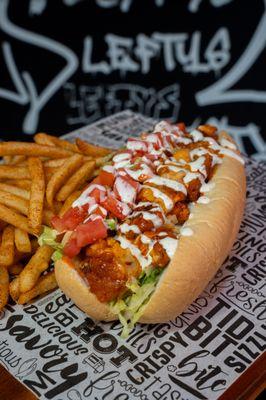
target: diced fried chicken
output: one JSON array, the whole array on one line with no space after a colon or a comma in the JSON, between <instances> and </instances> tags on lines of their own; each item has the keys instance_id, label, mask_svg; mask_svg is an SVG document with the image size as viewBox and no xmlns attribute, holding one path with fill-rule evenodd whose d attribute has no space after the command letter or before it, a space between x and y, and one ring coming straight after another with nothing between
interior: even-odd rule
<instances>
[{"instance_id":1,"label":"diced fried chicken","mask_svg":"<svg viewBox=\"0 0 266 400\"><path fill-rule=\"evenodd\" d=\"M176 219L175 223L182 224L189 218L190 211L187 203L183 202L180 202L176 203L171 213L171 215L174 215Z\"/></svg>"},{"instance_id":2,"label":"diced fried chicken","mask_svg":"<svg viewBox=\"0 0 266 400\"><path fill-rule=\"evenodd\" d=\"M179 149L174 153L174 157L177 161L184 160L186 162L190 162L191 160L190 154L190 150L186 148L182 148L184 149Z\"/></svg>"},{"instance_id":3,"label":"diced fried chicken","mask_svg":"<svg viewBox=\"0 0 266 400\"><path fill-rule=\"evenodd\" d=\"M204 154L205 160L204 164L206 169L207 174L207 178L208 180L210 176L212 171L212 161L213 159L211 155L209 154Z\"/></svg>"},{"instance_id":4,"label":"diced fried chicken","mask_svg":"<svg viewBox=\"0 0 266 400\"><path fill-rule=\"evenodd\" d=\"M194 202L197 201L200 196L200 193L201 183L199 178L197 178L192 180L186 185L188 194L188 199L190 202Z\"/></svg>"},{"instance_id":5,"label":"diced fried chicken","mask_svg":"<svg viewBox=\"0 0 266 400\"><path fill-rule=\"evenodd\" d=\"M158 267L162 268L166 266L170 260L165 250L162 245L158 242L156 242L153 247L150 254L153 260L153 265Z\"/></svg>"},{"instance_id":6,"label":"diced fried chicken","mask_svg":"<svg viewBox=\"0 0 266 400\"><path fill-rule=\"evenodd\" d=\"M211 137L215 139L216 140L218 139L218 135L216 134L217 128L211 125L199 125L197 129L205 135L203 136Z\"/></svg>"},{"instance_id":7,"label":"diced fried chicken","mask_svg":"<svg viewBox=\"0 0 266 400\"><path fill-rule=\"evenodd\" d=\"M87 257L82 265L82 272L85 276L90 286L91 292L95 294L99 301L104 302L108 302L122 295L126 289L126 282L132 277L138 277L141 272L141 268L138 262L128 249L123 249L118 242L110 238L106 240L102 240L87 248Z\"/></svg>"}]
</instances>

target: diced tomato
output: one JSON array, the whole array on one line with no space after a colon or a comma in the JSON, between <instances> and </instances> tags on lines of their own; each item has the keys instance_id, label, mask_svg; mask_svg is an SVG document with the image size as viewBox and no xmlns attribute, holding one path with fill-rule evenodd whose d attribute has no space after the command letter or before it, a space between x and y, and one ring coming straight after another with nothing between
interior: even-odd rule
<instances>
[{"instance_id":1,"label":"diced tomato","mask_svg":"<svg viewBox=\"0 0 266 400\"><path fill-rule=\"evenodd\" d=\"M94 208L94 206L91 212L89 209L91 215L94 214L98 215L104 218L107 216L107 211L102 207L98 205Z\"/></svg>"},{"instance_id":2,"label":"diced tomato","mask_svg":"<svg viewBox=\"0 0 266 400\"><path fill-rule=\"evenodd\" d=\"M99 175L91 181L90 184L96 184L100 185L101 183L101 178L100 180Z\"/></svg>"},{"instance_id":3,"label":"diced tomato","mask_svg":"<svg viewBox=\"0 0 266 400\"><path fill-rule=\"evenodd\" d=\"M101 239L107 237L107 228L105 224L104 223L102 218L98 218L91 221L89 221L83 224L79 225L76 229L76 236L77 246L81 248L89 244L93 243L99 239Z\"/></svg>"},{"instance_id":4,"label":"diced tomato","mask_svg":"<svg viewBox=\"0 0 266 400\"><path fill-rule=\"evenodd\" d=\"M65 225L63 220L59 216L55 216L51 219L51 223L53 227L53 228L57 230L57 232L63 232L65 229Z\"/></svg>"},{"instance_id":5,"label":"diced tomato","mask_svg":"<svg viewBox=\"0 0 266 400\"><path fill-rule=\"evenodd\" d=\"M102 170L98 176L100 183L101 184L105 186L105 185L111 187L112 187L115 180L115 176L111 173L104 170Z\"/></svg>"},{"instance_id":6,"label":"diced tomato","mask_svg":"<svg viewBox=\"0 0 266 400\"><path fill-rule=\"evenodd\" d=\"M116 217L121 220L125 219L125 217L129 214L130 210L130 209L126 204L121 202L114 197L113 195L110 195L101 203L104 208L108 211L115 217Z\"/></svg>"},{"instance_id":7,"label":"diced tomato","mask_svg":"<svg viewBox=\"0 0 266 400\"><path fill-rule=\"evenodd\" d=\"M81 249L82 248L77 245L76 233L73 233L69 240L64 247L63 252L64 254L70 258L72 258L77 255L78 255Z\"/></svg>"},{"instance_id":8,"label":"diced tomato","mask_svg":"<svg viewBox=\"0 0 266 400\"><path fill-rule=\"evenodd\" d=\"M132 178L128 175L124 175L126 176L123 176L123 179L135 189L137 190L139 187L139 183Z\"/></svg>"},{"instance_id":9,"label":"diced tomato","mask_svg":"<svg viewBox=\"0 0 266 400\"><path fill-rule=\"evenodd\" d=\"M89 198L90 197L94 198L97 204L99 204L102 200L106 193L106 189L103 187L99 187L95 186L97 187L93 188L89 194Z\"/></svg>"},{"instance_id":10,"label":"diced tomato","mask_svg":"<svg viewBox=\"0 0 266 400\"><path fill-rule=\"evenodd\" d=\"M126 176L118 176L115 181L113 190L116 197L123 202L128 203L134 203L136 199L139 184L129 176L125 175Z\"/></svg>"},{"instance_id":11,"label":"diced tomato","mask_svg":"<svg viewBox=\"0 0 266 400\"><path fill-rule=\"evenodd\" d=\"M88 204L78 207L70 208L61 218L57 216L53 217L51 221L52 226L59 232L62 232L66 230L70 230L71 231L75 229L77 225L78 225L83 222L87 215L88 209Z\"/></svg>"}]
</instances>

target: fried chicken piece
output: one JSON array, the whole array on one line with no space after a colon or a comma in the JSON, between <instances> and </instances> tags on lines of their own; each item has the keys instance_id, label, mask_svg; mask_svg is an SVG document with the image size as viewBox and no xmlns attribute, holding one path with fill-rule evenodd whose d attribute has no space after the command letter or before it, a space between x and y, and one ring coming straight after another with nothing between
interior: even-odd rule
<instances>
[{"instance_id":1,"label":"fried chicken piece","mask_svg":"<svg viewBox=\"0 0 266 400\"><path fill-rule=\"evenodd\" d=\"M190 149L186 148L181 148L183 149L179 149L174 153L174 157L177 161L184 160L186 162L190 162L191 160L190 153Z\"/></svg>"},{"instance_id":2,"label":"fried chicken piece","mask_svg":"<svg viewBox=\"0 0 266 400\"><path fill-rule=\"evenodd\" d=\"M198 130L203 133L203 135L207 137L211 137L215 139L216 140L218 139L218 135L216 134L217 128L214 126L210 125L206 124L208 125L202 125L198 126Z\"/></svg>"},{"instance_id":3,"label":"fried chicken piece","mask_svg":"<svg viewBox=\"0 0 266 400\"><path fill-rule=\"evenodd\" d=\"M128 249L123 249L118 242L111 238L104 240L102 240L87 248L86 252L87 256L81 267L83 275L85 276L89 284L91 292L95 294L99 301L104 302L108 302L121 296L126 291L126 282L132 277L138 277L141 272L141 268L138 262Z\"/></svg>"},{"instance_id":4,"label":"fried chicken piece","mask_svg":"<svg viewBox=\"0 0 266 400\"><path fill-rule=\"evenodd\" d=\"M194 202L197 201L200 196L200 193L201 183L199 178L197 178L192 180L186 185L188 194L188 199L190 202Z\"/></svg>"},{"instance_id":5,"label":"fried chicken piece","mask_svg":"<svg viewBox=\"0 0 266 400\"><path fill-rule=\"evenodd\" d=\"M189 217L190 211L187 203L183 202L179 202L177 203L176 203L171 213L171 215L174 215L176 219L175 223L177 223L181 225L186 222L186 221Z\"/></svg>"}]
</instances>

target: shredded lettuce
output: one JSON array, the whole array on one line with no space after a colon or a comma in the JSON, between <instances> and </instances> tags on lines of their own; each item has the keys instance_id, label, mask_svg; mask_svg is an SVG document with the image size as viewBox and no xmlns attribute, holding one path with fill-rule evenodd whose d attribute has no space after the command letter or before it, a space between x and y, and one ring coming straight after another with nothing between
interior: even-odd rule
<instances>
[{"instance_id":1,"label":"shredded lettuce","mask_svg":"<svg viewBox=\"0 0 266 400\"><path fill-rule=\"evenodd\" d=\"M108 227L108 229L112 230L116 230L117 228L117 224L115 219L106 219L105 221Z\"/></svg>"},{"instance_id":2,"label":"shredded lettuce","mask_svg":"<svg viewBox=\"0 0 266 400\"><path fill-rule=\"evenodd\" d=\"M55 262L61 259L63 255L62 250L55 250L57 251L53 251L55 252L53 253L51 258L53 262Z\"/></svg>"},{"instance_id":3,"label":"shredded lettuce","mask_svg":"<svg viewBox=\"0 0 266 400\"><path fill-rule=\"evenodd\" d=\"M53 248L55 249L55 251L51 257L54 262L62 258L62 255L63 245L55 239L57 239L58 232L55 230L46 226L45 225L42 233L38 239L38 242L40 246L44 245L48 245Z\"/></svg>"},{"instance_id":4,"label":"shredded lettuce","mask_svg":"<svg viewBox=\"0 0 266 400\"><path fill-rule=\"evenodd\" d=\"M123 327L121 337L126 338L129 334L132 329L143 313L145 306L155 289L162 271L162 268L153 268L143 272L138 280L135 279L128 283L127 287L129 290L127 294L124 298L110 303L110 306L113 313L118 315L120 321Z\"/></svg>"}]
</instances>

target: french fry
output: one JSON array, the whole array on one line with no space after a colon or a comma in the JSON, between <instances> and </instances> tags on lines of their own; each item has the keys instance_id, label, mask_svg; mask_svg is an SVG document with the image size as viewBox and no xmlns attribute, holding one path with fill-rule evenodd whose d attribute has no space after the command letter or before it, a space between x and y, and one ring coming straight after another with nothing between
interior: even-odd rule
<instances>
[{"instance_id":1,"label":"french fry","mask_svg":"<svg viewBox=\"0 0 266 400\"><path fill-rule=\"evenodd\" d=\"M19 180L16 179L12 180L6 180L5 183L11 185L24 189L28 191L30 191L31 183L32 182L28 179L23 179Z\"/></svg>"},{"instance_id":2,"label":"french fry","mask_svg":"<svg viewBox=\"0 0 266 400\"><path fill-rule=\"evenodd\" d=\"M0 219L8 223L29 233L35 235L37 235L37 233L33 228L29 227L27 218L23 216L15 211L7 207L2 204L0 204Z\"/></svg>"},{"instance_id":3,"label":"french fry","mask_svg":"<svg viewBox=\"0 0 266 400\"><path fill-rule=\"evenodd\" d=\"M49 181L47 185L46 191L46 195L47 203L53 211L54 207L54 203L53 205L54 198L56 194L59 190L63 184L65 180L69 178L82 164L83 160L82 156L78 154L75 154L66 161L62 166L62 167L57 170L53 175Z\"/></svg>"},{"instance_id":4,"label":"french fry","mask_svg":"<svg viewBox=\"0 0 266 400\"><path fill-rule=\"evenodd\" d=\"M111 149L99 146L94 145L84 141L79 138L76 139L76 144L78 148L81 152L83 154L94 157L102 157L107 155L113 152L113 149Z\"/></svg>"},{"instance_id":5,"label":"french fry","mask_svg":"<svg viewBox=\"0 0 266 400\"><path fill-rule=\"evenodd\" d=\"M45 192L45 179L43 167L42 163L39 159L31 156L28 160L28 166L30 173L32 181L31 182L31 186L29 207L28 216L29 222L29 226L38 231L40 231L43 216L43 212Z\"/></svg>"},{"instance_id":6,"label":"french fry","mask_svg":"<svg viewBox=\"0 0 266 400\"><path fill-rule=\"evenodd\" d=\"M10 164L12 160L13 157L11 156L3 156L3 160L5 164Z\"/></svg>"},{"instance_id":7,"label":"french fry","mask_svg":"<svg viewBox=\"0 0 266 400\"><path fill-rule=\"evenodd\" d=\"M34 137L34 141L37 143L42 145L57 146L70 151L78 153L81 153L76 144L71 143L68 141L49 135L45 133L37 133Z\"/></svg>"},{"instance_id":8,"label":"french fry","mask_svg":"<svg viewBox=\"0 0 266 400\"><path fill-rule=\"evenodd\" d=\"M26 216L28 216L29 210L29 201L21 197L11 193L5 192L4 192L0 190L0 205L2 204L3 205L12 208L12 209L17 211ZM52 211L47 209L44 209L42 215L42 223L46 225L50 225L50 221L54 215ZM35 232L35 235L38 231L36 228L32 227L28 224L30 231L28 230L26 231L30 233ZM61 204L56 204L56 210L58 206L61 210Z\"/></svg>"},{"instance_id":9,"label":"french fry","mask_svg":"<svg viewBox=\"0 0 266 400\"><path fill-rule=\"evenodd\" d=\"M23 166L9 165L0 165L0 179L29 179L30 177L30 175L27 167ZM0 143L0 147L2 143Z\"/></svg>"},{"instance_id":10,"label":"french fry","mask_svg":"<svg viewBox=\"0 0 266 400\"><path fill-rule=\"evenodd\" d=\"M21 165L25 160L26 162L26 156L22 155L16 155L14 156L13 156L9 164L13 165L17 165L19 164Z\"/></svg>"},{"instance_id":11,"label":"french fry","mask_svg":"<svg viewBox=\"0 0 266 400\"><path fill-rule=\"evenodd\" d=\"M0 203L4 205L12 208L17 211L21 212L22 214L27 215L28 213L29 201L23 198L11 193L5 192L0 190Z\"/></svg>"},{"instance_id":12,"label":"french fry","mask_svg":"<svg viewBox=\"0 0 266 400\"><path fill-rule=\"evenodd\" d=\"M14 228L11 226L7 226L6 228L5 226L2 236L2 242L0 248L0 265L9 266L10 264L11 266L14 261Z\"/></svg>"},{"instance_id":13,"label":"french fry","mask_svg":"<svg viewBox=\"0 0 266 400\"><path fill-rule=\"evenodd\" d=\"M2 311L8 301L9 291L9 277L8 272L5 266L1 266L0 264L0 311Z\"/></svg>"},{"instance_id":14,"label":"french fry","mask_svg":"<svg viewBox=\"0 0 266 400\"><path fill-rule=\"evenodd\" d=\"M11 281L9 285L9 291L11 298L15 301L17 301L19 297L20 293L19 286L19 276L18 276Z\"/></svg>"},{"instance_id":15,"label":"french fry","mask_svg":"<svg viewBox=\"0 0 266 400\"><path fill-rule=\"evenodd\" d=\"M198 126L198 130L204 133L204 135L210 137L215 137L213 138L217 137L216 130L217 132L217 128L215 126L209 125L205 124L207 125L202 125Z\"/></svg>"},{"instance_id":16,"label":"french fry","mask_svg":"<svg viewBox=\"0 0 266 400\"><path fill-rule=\"evenodd\" d=\"M51 219L53 218L54 214L51 210L44 209L43 213L43 217L42 221L44 225L51 226Z\"/></svg>"},{"instance_id":17,"label":"french fry","mask_svg":"<svg viewBox=\"0 0 266 400\"><path fill-rule=\"evenodd\" d=\"M67 158L62 158L60 159L50 159L45 161L44 163L44 167L48 168L50 167L54 168L57 167L55 168L62 166L65 162L66 160L67 162Z\"/></svg>"},{"instance_id":18,"label":"french fry","mask_svg":"<svg viewBox=\"0 0 266 400\"><path fill-rule=\"evenodd\" d=\"M50 146L40 145L35 143L15 142L10 141L8 142L0 142L0 156L13 155L20 155L31 156L33 155L37 157L60 158L65 158L73 155L73 152L61 148Z\"/></svg>"},{"instance_id":19,"label":"french fry","mask_svg":"<svg viewBox=\"0 0 266 400\"><path fill-rule=\"evenodd\" d=\"M71 207L73 202L80 196L81 192L82 191L76 191L69 195L62 207L58 215L61 217L64 215L67 210Z\"/></svg>"},{"instance_id":20,"label":"french fry","mask_svg":"<svg viewBox=\"0 0 266 400\"><path fill-rule=\"evenodd\" d=\"M15 195L23 198L27 200L31 199L30 198L30 192L24 189L9 184L3 183L0 182L0 191L9 192L7 193L15 194Z\"/></svg>"},{"instance_id":21,"label":"french fry","mask_svg":"<svg viewBox=\"0 0 266 400\"><path fill-rule=\"evenodd\" d=\"M18 263L19 264L12 264L12 265L8 267L8 271L11 276L15 276L20 274L24 267L23 265Z\"/></svg>"},{"instance_id":22,"label":"french fry","mask_svg":"<svg viewBox=\"0 0 266 400\"><path fill-rule=\"evenodd\" d=\"M18 304L23 304L27 303L34 298L49 291L54 289L58 287L56 280L54 271L52 271L41 277L39 279L34 287L29 291L20 295L18 299Z\"/></svg>"},{"instance_id":23,"label":"french fry","mask_svg":"<svg viewBox=\"0 0 266 400\"><path fill-rule=\"evenodd\" d=\"M65 201L71 193L80 188L92 175L95 166L95 162L93 161L88 161L79 168L68 180L62 187L55 198L59 201Z\"/></svg>"},{"instance_id":24,"label":"french fry","mask_svg":"<svg viewBox=\"0 0 266 400\"><path fill-rule=\"evenodd\" d=\"M48 169L49 172L49 168L56 168L63 165L66 160L67 162L67 158L64 158L60 159L50 159L45 161L44 164L45 169ZM92 159L92 157L87 156L83 156L83 160L86 161L91 161Z\"/></svg>"},{"instance_id":25,"label":"french fry","mask_svg":"<svg viewBox=\"0 0 266 400\"><path fill-rule=\"evenodd\" d=\"M27 292L33 288L41 274L43 272L48 268L50 259L54 251L51 247L45 245L40 247L32 257L19 276L20 280L20 292L23 293Z\"/></svg>"},{"instance_id":26,"label":"french fry","mask_svg":"<svg viewBox=\"0 0 266 400\"><path fill-rule=\"evenodd\" d=\"M18 228L15 228L15 244L18 251L24 253L30 253L31 251L31 244L30 240L29 235L28 233Z\"/></svg>"}]
</instances>

